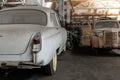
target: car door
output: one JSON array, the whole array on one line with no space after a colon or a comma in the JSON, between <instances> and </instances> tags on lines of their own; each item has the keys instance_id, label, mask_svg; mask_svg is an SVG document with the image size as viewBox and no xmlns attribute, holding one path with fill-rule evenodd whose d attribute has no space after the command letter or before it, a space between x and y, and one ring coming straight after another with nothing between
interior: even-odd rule
<instances>
[{"instance_id":1,"label":"car door","mask_svg":"<svg viewBox=\"0 0 120 80\"><path fill-rule=\"evenodd\" d=\"M66 44L67 34L66 30L62 27L61 26L59 20L57 16L57 14L53 13L51 13L51 16L53 20L54 26L56 26L56 27L59 32L60 45L59 43L60 47L60 51L62 51L65 44Z\"/></svg>"}]
</instances>

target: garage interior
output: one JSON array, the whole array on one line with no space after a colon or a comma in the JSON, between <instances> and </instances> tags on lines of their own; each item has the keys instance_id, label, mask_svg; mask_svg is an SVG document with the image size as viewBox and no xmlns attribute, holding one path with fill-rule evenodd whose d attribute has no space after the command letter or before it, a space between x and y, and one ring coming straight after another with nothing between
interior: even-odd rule
<instances>
[{"instance_id":1,"label":"garage interior","mask_svg":"<svg viewBox=\"0 0 120 80\"><path fill-rule=\"evenodd\" d=\"M52 76L46 76L42 74L42 70L39 71L38 69L28 70L20 69L22 70L15 70L8 72L7 72L3 75L1 70L0 76L0 80L120 80L120 49L110 50L105 51L101 49L99 50L94 49L89 45L91 45L90 36L95 25L95 22L99 20L115 20L119 22L120 25L120 0L1 0L0 3L0 8L1 10L7 8L15 7L20 6L38 6L50 8L54 10L57 14L60 20L61 26L65 28L66 29L68 34L67 39L67 51L63 52L65 53L61 55L58 58L57 72Z\"/></svg>"}]
</instances>

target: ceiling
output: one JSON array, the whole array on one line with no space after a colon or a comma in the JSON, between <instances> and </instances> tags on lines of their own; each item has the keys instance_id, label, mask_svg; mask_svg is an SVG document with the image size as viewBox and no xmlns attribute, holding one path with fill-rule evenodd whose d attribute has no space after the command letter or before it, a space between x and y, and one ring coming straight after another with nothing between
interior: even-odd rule
<instances>
[{"instance_id":1,"label":"ceiling","mask_svg":"<svg viewBox=\"0 0 120 80\"><path fill-rule=\"evenodd\" d=\"M72 4L73 7L77 7L80 8L81 6L85 7L83 6L90 7L88 8L94 7L94 6L99 8L100 6L100 8L103 7L110 7L108 8L113 7L120 7L120 0L71 0ZM80 4L80 7L79 6ZM112 6L111 7L111 5L112 5Z\"/></svg>"}]
</instances>

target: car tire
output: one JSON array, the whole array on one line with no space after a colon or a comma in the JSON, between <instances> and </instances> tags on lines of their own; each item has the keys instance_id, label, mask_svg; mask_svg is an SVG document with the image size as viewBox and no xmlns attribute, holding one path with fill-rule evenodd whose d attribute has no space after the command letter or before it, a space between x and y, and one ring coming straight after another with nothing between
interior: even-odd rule
<instances>
[{"instance_id":1,"label":"car tire","mask_svg":"<svg viewBox=\"0 0 120 80\"><path fill-rule=\"evenodd\" d=\"M71 40L68 40L66 44L67 46L66 45L67 49L68 50L72 50L73 48L73 44Z\"/></svg>"},{"instance_id":2,"label":"car tire","mask_svg":"<svg viewBox=\"0 0 120 80\"><path fill-rule=\"evenodd\" d=\"M57 67L57 56L56 52L53 56L53 58L51 62L46 66L43 67L43 70L46 75L51 75L49 76L53 75L56 71Z\"/></svg>"}]
</instances>

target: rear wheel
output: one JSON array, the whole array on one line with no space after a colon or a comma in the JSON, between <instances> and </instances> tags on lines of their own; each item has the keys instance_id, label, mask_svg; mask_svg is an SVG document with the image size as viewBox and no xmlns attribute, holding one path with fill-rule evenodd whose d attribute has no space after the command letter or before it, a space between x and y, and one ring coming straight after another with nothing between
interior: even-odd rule
<instances>
[{"instance_id":1,"label":"rear wheel","mask_svg":"<svg viewBox=\"0 0 120 80\"><path fill-rule=\"evenodd\" d=\"M57 66L57 54L55 53L52 60L48 65L43 67L44 73L48 75L52 75L56 72Z\"/></svg>"}]
</instances>

